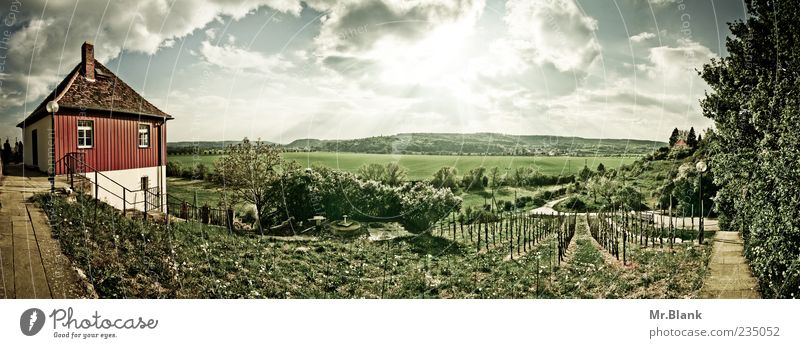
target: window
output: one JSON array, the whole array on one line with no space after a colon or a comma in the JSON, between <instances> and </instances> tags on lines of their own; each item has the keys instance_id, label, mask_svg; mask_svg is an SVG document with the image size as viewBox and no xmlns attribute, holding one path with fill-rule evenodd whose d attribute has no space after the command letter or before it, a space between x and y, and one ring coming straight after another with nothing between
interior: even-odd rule
<instances>
[{"instance_id":1,"label":"window","mask_svg":"<svg viewBox=\"0 0 800 348\"><path fill-rule=\"evenodd\" d=\"M78 148L93 148L93 121L87 120L79 120L77 124L78 134Z\"/></svg>"},{"instance_id":2,"label":"window","mask_svg":"<svg viewBox=\"0 0 800 348\"><path fill-rule=\"evenodd\" d=\"M149 147L150 143L150 126L146 124L139 124L138 132L139 146L140 148L144 148Z\"/></svg>"}]
</instances>

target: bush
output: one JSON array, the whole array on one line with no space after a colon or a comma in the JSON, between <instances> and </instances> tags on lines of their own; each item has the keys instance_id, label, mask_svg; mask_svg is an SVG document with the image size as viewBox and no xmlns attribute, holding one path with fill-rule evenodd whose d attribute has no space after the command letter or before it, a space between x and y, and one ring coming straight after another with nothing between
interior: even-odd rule
<instances>
[{"instance_id":1,"label":"bush","mask_svg":"<svg viewBox=\"0 0 800 348\"><path fill-rule=\"evenodd\" d=\"M257 219L256 212L254 209L246 209L242 215L241 216L241 220L242 222L247 224L251 224L255 223Z\"/></svg>"},{"instance_id":2,"label":"bush","mask_svg":"<svg viewBox=\"0 0 800 348\"><path fill-rule=\"evenodd\" d=\"M561 206L570 210L575 211L582 211L586 210L587 205L577 196L571 196L560 202L560 206Z\"/></svg>"},{"instance_id":3,"label":"bush","mask_svg":"<svg viewBox=\"0 0 800 348\"><path fill-rule=\"evenodd\" d=\"M209 172L207 166L202 163L197 163L194 169L194 171L192 177L193 179L202 180L206 179L206 177Z\"/></svg>"},{"instance_id":4,"label":"bush","mask_svg":"<svg viewBox=\"0 0 800 348\"><path fill-rule=\"evenodd\" d=\"M172 177L180 177L182 174L182 170L181 165L179 162L173 161L169 161L166 166L166 175Z\"/></svg>"}]
</instances>

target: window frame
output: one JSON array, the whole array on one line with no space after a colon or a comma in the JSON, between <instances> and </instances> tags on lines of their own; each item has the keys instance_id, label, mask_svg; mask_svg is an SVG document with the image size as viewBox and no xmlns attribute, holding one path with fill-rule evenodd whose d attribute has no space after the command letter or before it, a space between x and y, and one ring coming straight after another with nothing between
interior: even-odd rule
<instances>
[{"instance_id":1,"label":"window frame","mask_svg":"<svg viewBox=\"0 0 800 348\"><path fill-rule=\"evenodd\" d=\"M76 140L76 144L78 149L90 149L94 147L94 120L83 119L77 121L76 126L76 133L77 137ZM82 139L86 140L88 139L89 144L87 145L85 140L84 144L80 144ZM86 133L87 129L91 134L87 137ZM80 125L85 122L90 125ZM83 131L83 137L81 137L81 131Z\"/></svg>"},{"instance_id":2,"label":"window frame","mask_svg":"<svg viewBox=\"0 0 800 348\"><path fill-rule=\"evenodd\" d=\"M137 142L138 148L149 148L151 143L151 132L152 128L150 124L146 123L139 123L137 129ZM144 145L142 145L142 139L141 135L143 134L142 130L145 129L141 126L145 126L146 128L147 143Z\"/></svg>"}]
</instances>

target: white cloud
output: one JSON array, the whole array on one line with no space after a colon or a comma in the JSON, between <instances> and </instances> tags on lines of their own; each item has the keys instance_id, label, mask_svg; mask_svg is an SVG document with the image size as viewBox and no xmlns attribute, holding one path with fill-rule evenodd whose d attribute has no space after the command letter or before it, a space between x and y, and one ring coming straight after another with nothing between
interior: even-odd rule
<instances>
[{"instance_id":1,"label":"white cloud","mask_svg":"<svg viewBox=\"0 0 800 348\"><path fill-rule=\"evenodd\" d=\"M583 13L573 0L552 0L544 1L510 0L506 3L507 13L505 18L510 36L517 48L529 59L538 64L548 63L553 65L561 71L581 71L587 69L600 54L601 48L594 35L598 27L597 20Z\"/></svg>"},{"instance_id":2,"label":"white cloud","mask_svg":"<svg viewBox=\"0 0 800 348\"><path fill-rule=\"evenodd\" d=\"M485 6L485 0L460 0L456 1L444 0L358 0L354 1L342 1L331 4L327 3L311 5L327 13L321 18L322 26L315 40L319 54L325 56L345 56L358 55L370 51L385 38L394 38L399 44L412 42L424 37L442 25L458 23L474 23L481 15Z\"/></svg>"},{"instance_id":3,"label":"white cloud","mask_svg":"<svg viewBox=\"0 0 800 348\"><path fill-rule=\"evenodd\" d=\"M25 24L10 37L8 59L5 68L9 75L4 79L3 94L11 97L0 100L0 111L22 106L26 102L38 101L48 93L80 59L80 46L85 41L94 41L96 60L106 62L116 57L123 51L155 54L160 48L173 46L176 41L204 27L210 22L223 16L239 19L263 5L298 16L301 9L300 0L248 0L244 1L210 0L184 1L143 0L139 1L87 1L76 4L72 2L55 2L25 1L24 13L19 14L18 22Z\"/></svg>"},{"instance_id":4,"label":"white cloud","mask_svg":"<svg viewBox=\"0 0 800 348\"><path fill-rule=\"evenodd\" d=\"M231 44L216 46L208 41L204 41L201 45L199 52L203 59L208 63L227 71L250 70L269 74L286 70L294 66L290 61L276 54L268 56L260 53L236 47Z\"/></svg>"},{"instance_id":5,"label":"white cloud","mask_svg":"<svg viewBox=\"0 0 800 348\"><path fill-rule=\"evenodd\" d=\"M694 41L688 40L679 40L678 45L673 47L667 46L662 46L650 48L648 58L653 67L648 73L653 77L660 77L673 79L677 76L689 74L696 76L695 69L701 69L703 64L718 56L708 48Z\"/></svg>"},{"instance_id":6,"label":"white cloud","mask_svg":"<svg viewBox=\"0 0 800 348\"><path fill-rule=\"evenodd\" d=\"M653 33L649 32L643 32L641 33L630 37L630 40L636 43L638 43L651 39L655 38L657 36Z\"/></svg>"}]
</instances>

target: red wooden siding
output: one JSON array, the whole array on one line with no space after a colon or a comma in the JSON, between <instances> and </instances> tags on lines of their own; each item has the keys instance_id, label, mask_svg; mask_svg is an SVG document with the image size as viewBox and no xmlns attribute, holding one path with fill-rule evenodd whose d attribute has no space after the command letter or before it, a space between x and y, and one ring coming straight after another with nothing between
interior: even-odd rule
<instances>
[{"instance_id":1,"label":"red wooden siding","mask_svg":"<svg viewBox=\"0 0 800 348\"><path fill-rule=\"evenodd\" d=\"M86 163L99 171L108 171L158 166L159 128L161 129L161 138L162 160L161 165L166 164L166 124L161 125L162 121L150 119L140 119L128 117L120 117L86 116L82 116L75 114L57 114L55 120L55 131L56 159L61 160L67 153L74 152L84 153ZM93 148L77 148L77 120L93 120ZM150 124L150 146L146 148L138 148L138 127L140 123ZM64 165L58 165L56 174L66 174L66 169Z\"/></svg>"}]
</instances>

